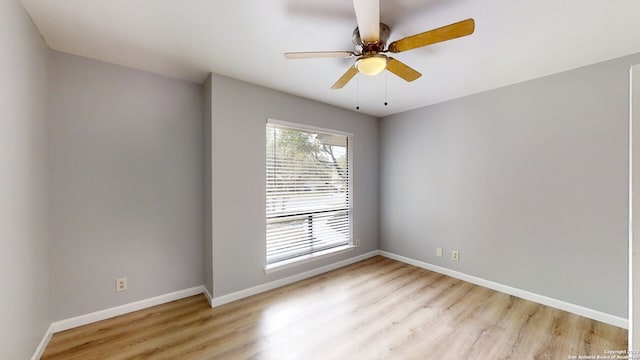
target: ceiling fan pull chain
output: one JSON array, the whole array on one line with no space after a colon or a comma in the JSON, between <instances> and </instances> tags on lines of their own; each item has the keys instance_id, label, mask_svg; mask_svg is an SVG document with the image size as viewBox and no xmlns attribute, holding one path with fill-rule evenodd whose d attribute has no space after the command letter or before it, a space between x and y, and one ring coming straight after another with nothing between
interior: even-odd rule
<instances>
[{"instance_id":1,"label":"ceiling fan pull chain","mask_svg":"<svg viewBox=\"0 0 640 360\"><path fill-rule=\"evenodd\" d=\"M359 78L357 78L356 81L356 110L358 110L360 109L359 104Z\"/></svg>"},{"instance_id":2,"label":"ceiling fan pull chain","mask_svg":"<svg viewBox=\"0 0 640 360\"><path fill-rule=\"evenodd\" d=\"M387 96L387 91L388 87L387 82L387 73L385 73L385 90L384 95L385 93L384 100L384 105L386 106L388 105Z\"/></svg>"}]
</instances>

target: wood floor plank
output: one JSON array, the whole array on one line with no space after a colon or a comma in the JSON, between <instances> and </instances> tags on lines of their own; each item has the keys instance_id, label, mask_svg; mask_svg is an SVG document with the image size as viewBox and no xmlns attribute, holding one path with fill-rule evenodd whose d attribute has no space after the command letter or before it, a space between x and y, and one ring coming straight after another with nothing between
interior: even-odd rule
<instances>
[{"instance_id":1,"label":"wood floor plank","mask_svg":"<svg viewBox=\"0 0 640 360\"><path fill-rule=\"evenodd\" d=\"M202 295L195 296L54 334L43 355L42 360L106 359L113 360L156 359L255 359L259 360L290 359L567 359L569 355L604 355L604 350L627 349L627 334L626 330L541 305L382 257L375 257L340 269L212 309Z\"/></svg>"}]
</instances>

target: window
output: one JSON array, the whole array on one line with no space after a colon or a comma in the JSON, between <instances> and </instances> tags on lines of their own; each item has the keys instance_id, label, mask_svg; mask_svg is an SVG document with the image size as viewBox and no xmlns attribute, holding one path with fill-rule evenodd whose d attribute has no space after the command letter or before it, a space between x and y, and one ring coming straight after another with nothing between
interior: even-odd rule
<instances>
[{"instance_id":1,"label":"window","mask_svg":"<svg viewBox=\"0 0 640 360\"><path fill-rule=\"evenodd\" d=\"M268 265L288 260L326 252L351 244L351 231L350 166L350 136L347 134L311 128L289 123L269 120L266 126L266 261Z\"/></svg>"}]
</instances>

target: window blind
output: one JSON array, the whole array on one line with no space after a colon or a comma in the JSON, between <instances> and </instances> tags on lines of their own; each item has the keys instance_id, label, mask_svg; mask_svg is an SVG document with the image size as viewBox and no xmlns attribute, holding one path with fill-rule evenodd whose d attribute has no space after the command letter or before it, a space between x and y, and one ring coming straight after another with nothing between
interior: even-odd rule
<instances>
[{"instance_id":1,"label":"window blind","mask_svg":"<svg viewBox=\"0 0 640 360\"><path fill-rule=\"evenodd\" d=\"M310 254L351 243L351 231L349 147L349 137L341 134L309 130L271 123L267 123L266 130L266 257L269 264Z\"/></svg>"}]
</instances>

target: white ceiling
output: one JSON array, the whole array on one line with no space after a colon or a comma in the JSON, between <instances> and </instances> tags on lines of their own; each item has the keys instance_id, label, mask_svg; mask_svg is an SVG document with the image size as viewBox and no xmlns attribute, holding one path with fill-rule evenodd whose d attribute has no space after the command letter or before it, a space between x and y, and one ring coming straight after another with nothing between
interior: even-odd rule
<instances>
[{"instance_id":1,"label":"white ceiling","mask_svg":"<svg viewBox=\"0 0 640 360\"><path fill-rule=\"evenodd\" d=\"M640 0L381 0L381 21L391 26L390 41L468 18L476 19L476 32L470 36L395 55L399 59L424 74L417 80L409 84L389 73L372 78L358 75L343 90L328 89L350 66L352 59L327 59L285 60L282 53L291 51L353 50L351 35L356 25L352 2L348 0L22 0L23 5L52 49L202 83L209 71L349 109L359 105L362 113L380 116L400 112L634 53L640 52ZM389 105L384 107L385 91Z\"/></svg>"}]
</instances>

